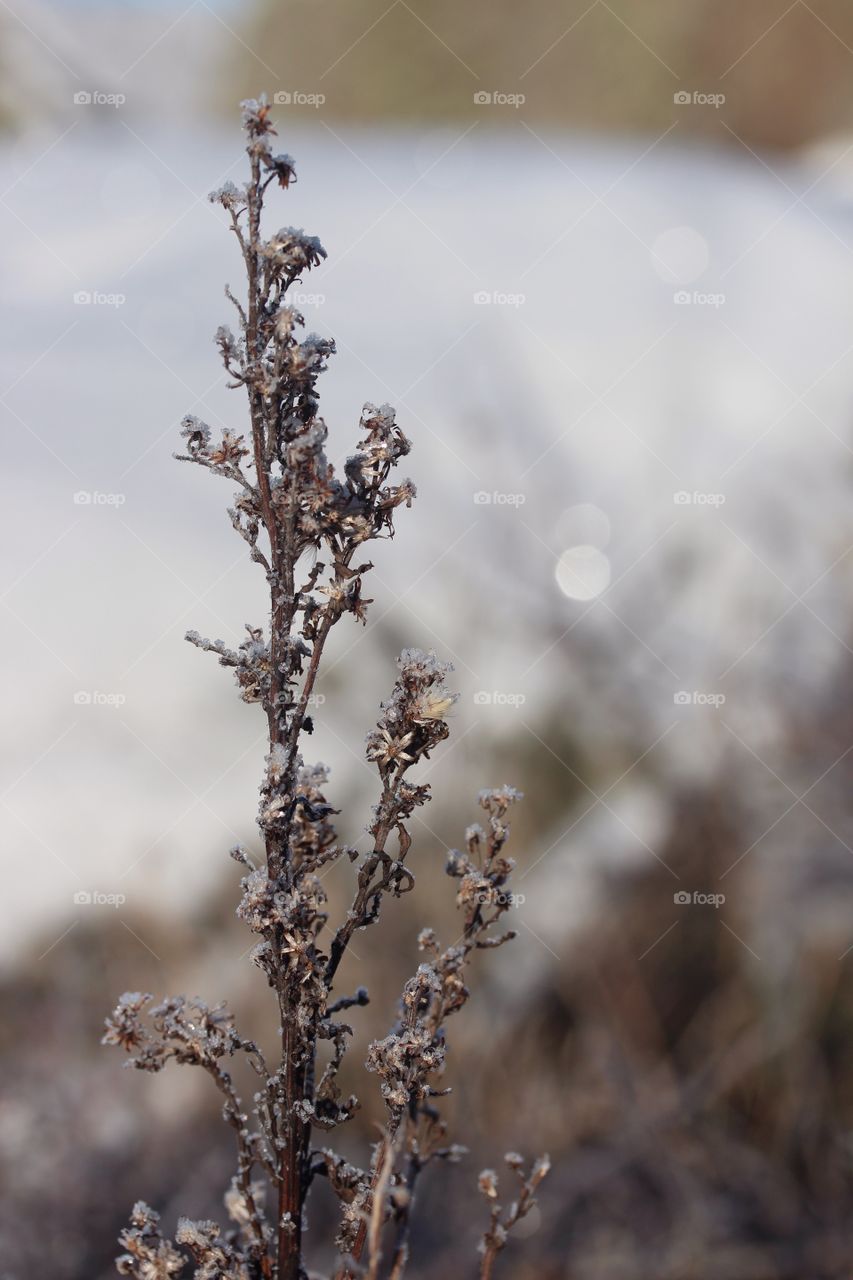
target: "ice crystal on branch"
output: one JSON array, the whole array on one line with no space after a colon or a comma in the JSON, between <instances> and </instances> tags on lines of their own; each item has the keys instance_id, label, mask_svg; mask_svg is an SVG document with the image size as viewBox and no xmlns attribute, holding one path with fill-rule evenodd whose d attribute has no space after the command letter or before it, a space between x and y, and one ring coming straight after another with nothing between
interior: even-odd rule
<instances>
[{"instance_id":1,"label":"ice crystal on branch","mask_svg":"<svg viewBox=\"0 0 853 1280\"><path fill-rule=\"evenodd\" d=\"M134 1277L138 1280L166 1280L181 1275L185 1268L186 1258L176 1250L170 1241L163 1239L160 1233L160 1216L145 1203L139 1200L133 1209L129 1226L122 1231L118 1241L126 1251L115 1261L119 1274Z\"/></svg>"},{"instance_id":2,"label":"ice crystal on branch","mask_svg":"<svg viewBox=\"0 0 853 1280\"><path fill-rule=\"evenodd\" d=\"M446 950L430 929L417 940L426 958L404 987L396 1025L367 1049L367 1069L378 1081L387 1112L386 1128L365 1169L349 1163L317 1140L351 1119L359 1098L343 1093L337 1080L356 1029L337 1015L367 1004L367 990L338 993L336 975L355 932L376 923L386 902L414 889L409 820L431 793L416 777L418 767L450 733L448 717L457 696L447 685L451 666L414 647L400 654L397 679L366 742L367 759L377 770L378 795L367 827L372 843L364 855L337 840L328 768L303 759L304 741L313 732L313 696L329 632L347 615L364 624L372 601L365 593L366 543L393 536L396 514L416 497L412 480L391 477L411 447L390 406L364 405L354 449L339 472L326 455L327 426L320 415L316 383L336 351L333 340L304 331L304 318L288 298L292 285L327 256L318 238L287 225L264 239L263 210L270 187L289 188L297 179L294 159L274 151L269 106L263 98L242 104L250 178L242 187L228 181L209 198L223 209L239 247L247 282L243 298L226 285L225 296L237 315L235 329L220 324L214 340L231 388L244 390L248 406L248 425L215 432L195 415L184 417L180 458L228 480L237 488L227 515L269 588L269 616L236 640L208 639L191 630L186 639L233 671L241 699L263 709L269 740L257 811L261 850L232 849L243 870L236 913L257 938L251 956L270 986L279 1038L273 1062L240 1033L226 1008L177 995L155 1003L147 993L125 993L107 1022L103 1041L123 1048L136 1069L159 1073L169 1062L203 1068L219 1092L236 1144L237 1171L224 1200L232 1225L224 1232L216 1222L179 1220L173 1243L161 1236L157 1214L140 1201L121 1239L120 1273L144 1280L167 1280L193 1266L195 1280L305 1280L304 1209L316 1177L325 1178L340 1203L338 1280L378 1276L383 1252L390 1247L390 1275L401 1280L407 1266L409 1226L419 1174L432 1162L458 1159L462 1149L448 1142L437 1104L447 1053L445 1022L469 997L464 976L475 952L509 942L514 931L495 929L512 900L507 888L514 864L501 852L508 836L507 812L519 795L508 787L480 795L487 825L468 828L464 852L451 853L446 871L457 880L462 933ZM355 864L351 904L342 919L331 919L320 873L337 863ZM234 1063L243 1063L258 1077L253 1106L245 1108L230 1075ZM506 1228L495 1218L490 1240Z\"/></svg>"}]
</instances>

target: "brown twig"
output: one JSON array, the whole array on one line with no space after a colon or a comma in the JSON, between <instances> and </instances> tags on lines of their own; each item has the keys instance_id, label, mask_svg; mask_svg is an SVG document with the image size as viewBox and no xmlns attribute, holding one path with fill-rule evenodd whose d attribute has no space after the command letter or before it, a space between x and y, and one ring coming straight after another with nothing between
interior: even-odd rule
<instances>
[{"instance_id":1,"label":"brown twig","mask_svg":"<svg viewBox=\"0 0 853 1280\"><path fill-rule=\"evenodd\" d=\"M326 256L318 239L288 227L264 239L264 201L273 181L286 188L296 179L291 157L273 153L268 105L263 99L243 104L250 179L242 189L228 183L210 197L225 209L247 273L245 301L225 288L239 321L237 336L222 326L215 337L231 387L246 390L251 440L226 430L216 442L208 425L189 415L181 426L186 450L179 456L231 481L238 489L228 516L266 576L270 602L264 626L249 625L239 648L189 632L188 639L233 672L243 701L259 704L267 719L268 746L258 822L266 856L260 864L239 848L231 852L245 868L238 914L256 936L253 958L271 986L280 1028L278 1065L268 1067L253 1043L240 1039L226 1010L176 996L151 1009L148 996L127 992L107 1024L106 1041L126 1048L137 1068L157 1072L170 1060L204 1066L225 1098L224 1115L237 1137L236 1211L241 1243L215 1223L182 1221L176 1239L205 1272L229 1280L306 1280L302 1213L315 1176L325 1175L342 1205L340 1278L360 1273L366 1247L368 1280L379 1280L386 1223L394 1222L391 1280L402 1280L408 1262L408 1236L415 1186L422 1168L432 1159L453 1157L455 1149L442 1147L443 1125L433 1105L446 1050L444 1023L468 998L461 976L475 950L496 947L513 935L489 933L510 905L505 889L513 865L501 854L508 832L505 813L518 796L508 788L483 794L489 832L467 834L468 854L453 854L446 870L459 881L457 899L465 917L460 942L444 951L422 934L429 960L405 986L396 1030L368 1048L368 1065L379 1077L388 1115L369 1171L353 1166L329 1150L312 1150L312 1131L332 1129L350 1118L359 1101L342 1097L337 1080L352 1030L333 1015L368 1002L366 992L334 999L335 980L354 933L378 921L384 900L412 891L409 819L430 797L429 788L412 780L418 766L450 734L446 718L455 697L444 685L451 669L430 653L404 649L393 688L367 741L367 758L379 772L380 795L369 829L373 844L358 866L350 909L329 932L321 873L338 859L357 861L356 851L337 843L324 766L306 766L301 754L313 724L309 713L331 631L348 613L363 624L370 601L361 594L371 563L363 558L366 542L393 536L395 512L415 498L412 482L391 483L392 471L411 448L390 407L364 406L356 451L338 475L325 454L325 431L315 387L335 344L311 334L300 340L303 319L287 297L291 286ZM178 1274L184 1257L160 1235L157 1215L140 1203L123 1238L119 1270L126 1275ZM224 1060L243 1051L262 1081L251 1130ZM267 1224L253 1171L270 1183L276 1220ZM316 1080L318 1043L330 1041L332 1054Z\"/></svg>"}]
</instances>

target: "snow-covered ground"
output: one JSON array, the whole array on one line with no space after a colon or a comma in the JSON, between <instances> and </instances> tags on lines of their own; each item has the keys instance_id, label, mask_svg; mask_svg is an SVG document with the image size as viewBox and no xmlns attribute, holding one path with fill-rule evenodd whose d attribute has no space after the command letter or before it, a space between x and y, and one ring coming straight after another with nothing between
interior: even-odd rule
<instances>
[{"instance_id":1,"label":"snow-covered ground","mask_svg":"<svg viewBox=\"0 0 853 1280\"><path fill-rule=\"evenodd\" d=\"M673 776L707 773L736 736L771 764L781 712L809 704L849 657L851 407L853 403L853 205L836 153L799 164L677 146L673 139L614 141L534 135L520 123L502 136L482 130L387 134L285 126L280 141L298 160L299 185L274 200L277 221L320 234L330 257L301 287L308 326L336 337L339 351L322 391L336 456L347 455L364 400L391 401L416 445L409 466L420 496L377 562L367 632L342 624L315 740L318 757L332 762L342 798L362 793L367 776L339 738L366 729L393 676L384 646L416 643L454 656L461 693L451 746L430 777L457 790L484 786L477 745L503 740L521 754L563 721L601 763L591 785L609 787L646 747ZM187 627L231 639L260 614L261 589L224 514L230 486L170 460L184 412L241 428L244 406L226 387L209 336L228 313L221 287L241 279L235 247L205 192L240 173L240 138L157 128L116 111L115 118L52 128L0 151L4 332L0 353L4 455L2 483L3 862L6 887L0 945L7 958L35 926L58 938L89 906L73 904L76 892L120 894L137 903L165 893L177 908L236 838L250 838L263 725L232 696L228 676L180 640ZM607 798L638 858L649 856L658 819L630 775ZM555 841L563 824L537 834L545 868L582 851L585 826Z\"/></svg>"}]
</instances>

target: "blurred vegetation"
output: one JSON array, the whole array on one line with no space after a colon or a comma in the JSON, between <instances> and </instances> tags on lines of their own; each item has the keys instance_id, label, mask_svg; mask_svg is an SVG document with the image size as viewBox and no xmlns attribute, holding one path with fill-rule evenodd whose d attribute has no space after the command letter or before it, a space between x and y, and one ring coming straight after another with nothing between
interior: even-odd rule
<instances>
[{"instance_id":1,"label":"blurred vegetation","mask_svg":"<svg viewBox=\"0 0 853 1280\"><path fill-rule=\"evenodd\" d=\"M532 1151L547 1145L555 1164L527 1238L512 1246L502 1274L525 1280L807 1280L848 1280L853 1249L853 1096L849 1064L853 1056L853 971L830 932L812 934L789 975L772 974L746 944L756 903L745 867L727 885L726 925L713 907L691 909L689 920L674 908L672 874L658 864L603 877L603 907L554 952L538 952L538 973L520 989L509 971L476 974L470 1020L453 1026L447 1102L454 1136L472 1147L464 1163L424 1183L423 1210L413 1242L416 1274L424 1280L471 1275L480 1216L473 1173L516 1141ZM231 1153L215 1100L190 1073L177 1068L156 1081L122 1070L118 1057L97 1045L104 1010L125 984L160 992L191 982L204 993L226 987L246 1032L260 1033L268 1021L268 994L246 961L235 962L243 939L233 913L234 884L177 932L149 918L104 920L79 928L0 987L0 1047L19 1058L3 1104L2 1155L10 1173L0 1205L0 1233L8 1277L49 1274L56 1280L105 1280L113 1273L114 1240L133 1198L142 1193L172 1222L178 1204L215 1216ZM663 857L685 884L712 884L745 844L744 816L732 803L732 779L674 795ZM375 1002L359 1014L359 1045L387 1028L388 1002L411 957L412 906L403 902L364 952ZM380 1112L356 1065L343 1087L357 1086L366 1104L343 1137L349 1155L374 1138ZM313 1249L333 1231L334 1205L320 1198L311 1217ZM446 929L453 923L447 902L437 913ZM424 887L447 889L442 877L425 878ZM524 946L536 957L535 941L526 930Z\"/></svg>"},{"instance_id":2,"label":"blurred vegetation","mask_svg":"<svg viewBox=\"0 0 853 1280\"><path fill-rule=\"evenodd\" d=\"M756 790L741 766L723 762L707 783L685 786L649 767L647 781L667 804L661 860L597 871L597 905L550 946L538 946L543 900L531 876L521 939L496 965L476 967L469 1013L451 1028L446 1109L454 1138L470 1145L470 1157L424 1185L420 1223L413 1239L414 1273L422 1280L471 1275L480 1217L473 1174L511 1145L549 1150L555 1163L527 1237L512 1246L502 1272L518 1280L849 1280L853 1255L853 963L848 944L853 875L844 861L830 880L814 858L793 904L770 895L771 882L743 852L755 844ZM48 1273L55 1280L108 1280L116 1235L132 1199L142 1193L172 1222L177 1207L215 1217L231 1151L215 1098L179 1067L155 1081L121 1069L119 1057L97 1045L103 1014L123 987L225 993L245 1031L267 1044L270 994L246 958L244 929L233 917L237 872L229 868L221 888L176 928L152 916L94 916L57 942L38 942L0 989L0 1052L16 1059L0 1112L0 1165L9 1170L0 1204L0 1252L10 1278ZM389 1010L414 957L413 936L427 919L451 937L456 915L438 850L423 839L416 866L421 892L397 902L362 944L358 969L342 974L342 990L367 976L373 1000L357 1017L357 1042L341 1087L358 1091L365 1105L342 1133L345 1154L363 1151L376 1134L381 1109L360 1068L366 1041L387 1031ZM785 747L809 775L823 767L831 790L820 799L832 825L846 832L847 778L829 768L853 726L849 665L825 702L791 721ZM587 800L546 775L540 803L560 827ZM674 889L725 887L726 907L675 905ZM546 763L544 750L513 759L513 772L531 793ZM335 1205L320 1198L310 1219L313 1249L331 1234ZM329 879L330 909L338 914L348 899L346 875ZM523 870L534 857L523 822L512 840ZM560 871L543 863L537 872L546 891Z\"/></svg>"},{"instance_id":3,"label":"blurred vegetation","mask_svg":"<svg viewBox=\"0 0 853 1280\"><path fill-rule=\"evenodd\" d=\"M793 147L853 125L853 9L848 0L796 0L663 0L576 0L555 6L550 0L470 0L463 5L447 0L265 0L240 31L250 49L228 76L229 106L235 77L243 94L255 95L260 90L326 94L323 118L388 123L459 121L506 124L513 107L485 110L473 103L476 90L526 94L521 117L532 126L659 132L678 119L680 131L708 134L721 143L735 141L719 121L752 146ZM672 96L679 91L726 94L725 107L676 107ZM273 84L259 59L280 76ZM313 107L292 107L293 112L315 114Z\"/></svg>"}]
</instances>

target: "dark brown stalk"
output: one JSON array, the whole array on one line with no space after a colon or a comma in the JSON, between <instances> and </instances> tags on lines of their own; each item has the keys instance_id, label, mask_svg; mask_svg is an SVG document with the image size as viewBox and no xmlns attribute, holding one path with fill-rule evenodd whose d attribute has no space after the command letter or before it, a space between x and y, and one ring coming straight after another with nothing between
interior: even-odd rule
<instances>
[{"instance_id":1,"label":"dark brown stalk","mask_svg":"<svg viewBox=\"0 0 853 1280\"><path fill-rule=\"evenodd\" d=\"M460 974L475 950L495 948L515 935L489 933L510 904L505 889L513 864L500 853L508 834L507 811L519 796L509 787L481 793L489 832L476 824L466 832L467 855L451 851L446 872L458 881L457 902L466 917L459 943L442 952L431 929L417 940L428 958L404 987L396 1029L368 1046L366 1067L380 1080L387 1123L367 1170L311 1139L348 1121L360 1103L342 1093L338 1075L355 1028L334 1015L369 1002L362 986L351 996L332 992L354 932L376 923L385 901L415 887L407 859L412 842L408 826L415 809L430 800L430 790L409 775L450 734L446 716L456 697L444 685L451 667L417 648L402 651L393 688L366 740L366 758L378 771L381 792L368 829L373 840L367 855L338 843L327 795L328 769L301 756L315 717L309 714L330 632L347 613L363 624L371 601L362 595L366 543L393 536L395 511L415 498L412 481L391 482L391 472L411 448L390 406L364 405L356 450L339 470L327 458L316 384L335 343L302 330L305 322L287 291L327 255L317 238L288 226L263 239L264 196L272 182L286 189L296 178L292 159L273 153L268 104L263 100L243 103L250 172L245 186L227 183L210 197L226 211L241 252L248 287L244 302L225 287L240 320L238 335L222 325L215 337L232 388L246 388L252 440L227 429L217 441L208 425L190 414L181 423L186 452L177 455L231 481L237 489L228 518L264 572L269 592L269 615L235 648L190 631L186 638L233 670L242 700L260 705L267 719L269 744L258 819L265 856L259 860L240 847L231 852L245 870L237 913L257 937L251 954L274 994L280 1029L277 1066L267 1064L254 1041L242 1039L225 1007L174 995L155 1005L147 993L125 992L107 1023L105 1041L125 1048L137 1068L157 1072L169 1061L199 1065L209 1072L225 1099L224 1116L237 1135L237 1171L225 1200L232 1226L181 1218L173 1241L161 1236L158 1214L139 1201L122 1236L118 1273L140 1280L181 1274L190 1254L198 1274L230 1280L307 1280L302 1231L304 1204L316 1176L326 1176L341 1205L338 1278L404 1278L415 1185L422 1168L435 1159L455 1159L459 1148L444 1146L444 1124L434 1105L446 1051L444 1023L469 997ZM329 928L324 876L336 861L359 863L349 911ZM242 1053L262 1081L250 1119L223 1064ZM510 1222L493 1215L483 1254L486 1280ZM303 559L312 565L300 587L296 576ZM318 1074L318 1049L332 1049Z\"/></svg>"}]
</instances>

